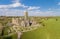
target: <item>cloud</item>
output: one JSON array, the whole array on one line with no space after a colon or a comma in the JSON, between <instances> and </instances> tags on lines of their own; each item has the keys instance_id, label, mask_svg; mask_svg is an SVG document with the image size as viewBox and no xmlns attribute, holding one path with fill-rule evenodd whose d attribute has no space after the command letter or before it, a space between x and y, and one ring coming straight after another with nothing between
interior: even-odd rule
<instances>
[{"instance_id":1,"label":"cloud","mask_svg":"<svg viewBox=\"0 0 60 39\"><path fill-rule=\"evenodd\" d=\"M60 2L58 2L58 5L60 5Z\"/></svg>"},{"instance_id":2,"label":"cloud","mask_svg":"<svg viewBox=\"0 0 60 39\"><path fill-rule=\"evenodd\" d=\"M47 11L49 10L45 11L35 10L29 10L28 12L29 16L60 16L60 10L59 12L55 11ZM23 16L24 15L24 11L26 10L14 9L0 9L0 16Z\"/></svg>"},{"instance_id":3,"label":"cloud","mask_svg":"<svg viewBox=\"0 0 60 39\"><path fill-rule=\"evenodd\" d=\"M52 8L47 9L50 10L52 10Z\"/></svg>"},{"instance_id":4,"label":"cloud","mask_svg":"<svg viewBox=\"0 0 60 39\"><path fill-rule=\"evenodd\" d=\"M58 16L59 12L57 14L57 11L47 11L49 10L45 11L36 10L32 11L29 11L29 16Z\"/></svg>"},{"instance_id":5,"label":"cloud","mask_svg":"<svg viewBox=\"0 0 60 39\"><path fill-rule=\"evenodd\" d=\"M0 9L0 16L23 16L24 14L23 10L24 11L25 10L15 9Z\"/></svg>"},{"instance_id":6,"label":"cloud","mask_svg":"<svg viewBox=\"0 0 60 39\"><path fill-rule=\"evenodd\" d=\"M13 8L18 7L27 8L29 6L25 6L25 5L20 3L19 0L13 0L15 1L11 4L7 5L0 5L0 8Z\"/></svg>"},{"instance_id":7,"label":"cloud","mask_svg":"<svg viewBox=\"0 0 60 39\"><path fill-rule=\"evenodd\" d=\"M25 5L20 3L20 0L13 0L13 4L10 4L14 7L21 7L25 8L29 6L25 6Z\"/></svg>"},{"instance_id":8,"label":"cloud","mask_svg":"<svg viewBox=\"0 0 60 39\"><path fill-rule=\"evenodd\" d=\"M12 4L4 5L0 5L0 8L13 8L20 7L24 8L28 10L35 10L40 8L41 7L31 6L27 6L23 4L20 3L20 0L15 0L11 1L14 2Z\"/></svg>"},{"instance_id":9,"label":"cloud","mask_svg":"<svg viewBox=\"0 0 60 39\"><path fill-rule=\"evenodd\" d=\"M7 5L0 5L0 8L7 8Z\"/></svg>"},{"instance_id":10,"label":"cloud","mask_svg":"<svg viewBox=\"0 0 60 39\"><path fill-rule=\"evenodd\" d=\"M41 7L31 6L27 9L30 10L35 10L40 8Z\"/></svg>"},{"instance_id":11,"label":"cloud","mask_svg":"<svg viewBox=\"0 0 60 39\"><path fill-rule=\"evenodd\" d=\"M10 5L12 7L21 7L26 8L28 6L25 6L25 5L18 2Z\"/></svg>"},{"instance_id":12,"label":"cloud","mask_svg":"<svg viewBox=\"0 0 60 39\"><path fill-rule=\"evenodd\" d=\"M8 8L13 8L20 7L27 8L28 11L30 16L54 16L59 15L60 11L60 9L58 13L56 9L56 11L51 10L51 8L50 8L46 11L40 11L40 7L36 6L25 6L25 5L20 3L19 0L14 0L16 1L13 0L13 3L8 5L0 5L0 16L23 16L24 14L24 10L16 9L10 9ZM60 6L60 3L58 3L59 4Z\"/></svg>"},{"instance_id":13,"label":"cloud","mask_svg":"<svg viewBox=\"0 0 60 39\"><path fill-rule=\"evenodd\" d=\"M13 3L21 1L19 0L12 0Z\"/></svg>"},{"instance_id":14,"label":"cloud","mask_svg":"<svg viewBox=\"0 0 60 39\"><path fill-rule=\"evenodd\" d=\"M0 16L19 16L23 15L23 11L25 10L22 10L18 9L20 10L14 9L10 9L8 8L13 8L20 7L25 8L29 10L35 10L36 9L37 10L41 7L31 6L25 6L25 5L20 3L19 0L14 0L12 1L13 3L12 4L4 5L0 5Z\"/></svg>"}]
</instances>

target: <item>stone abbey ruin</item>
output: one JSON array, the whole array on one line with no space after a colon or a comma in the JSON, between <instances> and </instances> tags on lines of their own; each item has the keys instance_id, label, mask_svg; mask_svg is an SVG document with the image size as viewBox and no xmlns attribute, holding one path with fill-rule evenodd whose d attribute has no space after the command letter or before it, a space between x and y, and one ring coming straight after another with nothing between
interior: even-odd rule
<instances>
[{"instance_id":1,"label":"stone abbey ruin","mask_svg":"<svg viewBox=\"0 0 60 39\"><path fill-rule=\"evenodd\" d=\"M39 24L37 22L34 18L31 18L28 16L28 12L27 11L26 12L24 12L24 16L20 17L20 16L0 16L0 36L2 36L2 37L6 37L11 35L15 33L17 33L18 34L18 38L20 38L21 33L22 34L22 32L27 32L28 31L34 30L37 29L39 27L40 27ZM19 35L20 32L20 35ZM19 33L18 33L19 32Z\"/></svg>"}]
</instances>

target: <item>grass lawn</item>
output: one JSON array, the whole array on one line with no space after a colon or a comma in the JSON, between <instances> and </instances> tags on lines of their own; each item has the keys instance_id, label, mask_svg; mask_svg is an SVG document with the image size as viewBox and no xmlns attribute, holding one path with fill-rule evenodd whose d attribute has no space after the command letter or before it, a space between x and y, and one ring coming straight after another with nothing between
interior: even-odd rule
<instances>
[{"instance_id":1,"label":"grass lawn","mask_svg":"<svg viewBox=\"0 0 60 39\"><path fill-rule=\"evenodd\" d=\"M45 25L44 27L41 27L33 31L31 31L23 33L23 36L22 34L21 39L60 39L60 19L59 17L57 22L55 18L51 18L47 20L42 20Z\"/></svg>"}]
</instances>

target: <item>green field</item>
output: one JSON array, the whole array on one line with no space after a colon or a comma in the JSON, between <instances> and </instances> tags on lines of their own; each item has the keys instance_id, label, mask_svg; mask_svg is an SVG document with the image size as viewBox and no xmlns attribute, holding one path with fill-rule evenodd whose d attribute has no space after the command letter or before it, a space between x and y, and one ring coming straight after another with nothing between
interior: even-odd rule
<instances>
[{"instance_id":1,"label":"green field","mask_svg":"<svg viewBox=\"0 0 60 39\"><path fill-rule=\"evenodd\" d=\"M47 20L43 19L39 21L41 21L46 25L44 26L39 28L33 31L31 31L23 33L23 36L22 34L21 39L60 39L60 18L57 18L58 20L56 22L56 18L50 18L50 19Z\"/></svg>"}]
</instances>

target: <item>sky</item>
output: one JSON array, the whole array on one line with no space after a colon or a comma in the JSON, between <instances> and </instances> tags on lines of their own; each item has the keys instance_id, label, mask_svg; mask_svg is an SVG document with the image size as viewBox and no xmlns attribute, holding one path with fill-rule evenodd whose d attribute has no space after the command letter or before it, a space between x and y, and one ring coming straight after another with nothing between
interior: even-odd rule
<instances>
[{"instance_id":1,"label":"sky","mask_svg":"<svg viewBox=\"0 0 60 39\"><path fill-rule=\"evenodd\" d=\"M0 0L0 16L23 16L25 11L28 11L29 16L60 16L60 0Z\"/></svg>"}]
</instances>

